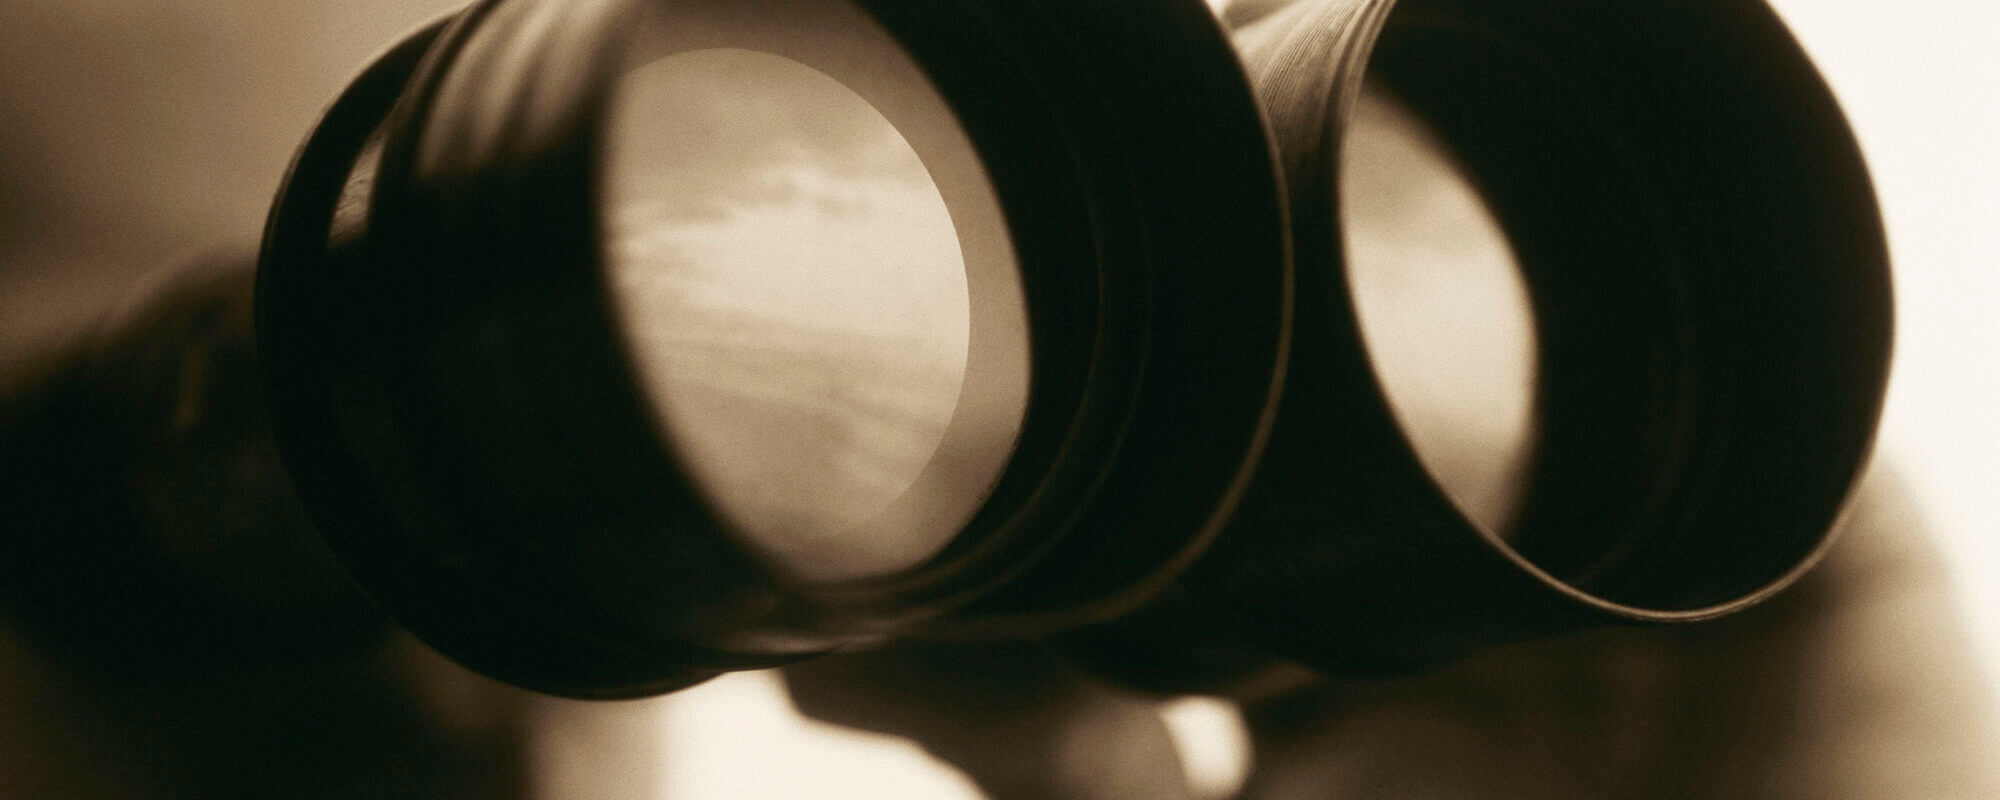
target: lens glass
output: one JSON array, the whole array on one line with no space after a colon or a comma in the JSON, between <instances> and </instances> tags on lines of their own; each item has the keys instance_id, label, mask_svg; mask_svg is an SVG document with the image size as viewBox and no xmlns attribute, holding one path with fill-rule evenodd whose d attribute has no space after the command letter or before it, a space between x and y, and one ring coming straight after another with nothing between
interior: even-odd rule
<instances>
[{"instance_id":1,"label":"lens glass","mask_svg":"<svg viewBox=\"0 0 2000 800\"><path fill-rule=\"evenodd\" d=\"M615 101L606 168L609 279L639 373L670 447L714 512L752 548L791 574L835 581L891 573L917 565L941 550L982 502L1007 461L1026 406L1026 339L1018 276L991 191L964 135L922 83L890 66L862 68L880 102L898 110L904 130L855 89L813 66L773 53L737 48L702 48L670 54L628 72Z\"/></svg>"},{"instance_id":2,"label":"lens glass","mask_svg":"<svg viewBox=\"0 0 2000 800\"><path fill-rule=\"evenodd\" d=\"M1423 464L1472 520L1506 536L1519 503L1533 440L1536 339L1527 290L1514 255L1498 222L1432 129L1391 95L1366 86L1346 128L1340 187L1348 274L1362 331L1383 390Z\"/></svg>"}]
</instances>

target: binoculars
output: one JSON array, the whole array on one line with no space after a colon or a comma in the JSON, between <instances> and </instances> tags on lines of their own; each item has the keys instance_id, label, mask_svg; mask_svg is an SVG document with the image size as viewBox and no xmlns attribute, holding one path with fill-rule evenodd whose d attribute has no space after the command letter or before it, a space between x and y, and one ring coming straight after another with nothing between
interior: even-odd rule
<instances>
[{"instance_id":1,"label":"binoculars","mask_svg":"<svg viewBox=\"0 0 2000 800\"><path fill-rule=\"evenodd\" d=\"M1419 669L1485 646L1611 622L1698 622L1774 594L1812 564L1868 456L1887 378L1892 311L1884 236L1861 155L1831 95L1775 15L1757 0L1324 0L1238 5L1225 20L1191 0L484 0L397 43L351 82L302 147L272 210L258 273L257 345L284 461L315 524L361 586L413 633L470 668L531 689L577 697L634 697L896 638L1050 638L1110 678L1158 691L1220 690L1278 661L1345 675ZM1454 499L1393 399L1354 295L1342 153L1363 97L1388 97L1429 129L1483 199L1517 260L1534 331L1530 438L1505 512L1482 519Z\"/></svg>"}]
</instances>

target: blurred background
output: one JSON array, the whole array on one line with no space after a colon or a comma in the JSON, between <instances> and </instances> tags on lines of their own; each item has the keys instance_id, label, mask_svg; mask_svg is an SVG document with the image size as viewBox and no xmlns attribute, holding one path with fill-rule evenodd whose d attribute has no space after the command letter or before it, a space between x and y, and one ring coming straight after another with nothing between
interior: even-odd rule
<instances>
[{"instance_id":1,"label":"blurred background","mask_svg":"<svg viewBox=\"0 0 2000 800\"><path fill-rule=\"evenodd\" d=\"M458 4L431 0L0 0L0 375L27 369L42 343L59 340L75 320L94 318L159 266L253 249L276 182L315 115L365 60L404 32ZM1952 607L1973 641L1987 705L2000 691L2000 355L2000 54L2000 5L1962 0L1915 0L1889 5L1852 0L1772 0L1841 98L1873 170L1890 237L1898 290L1896 365L1877 461L1894 465L1942 555ZM455 775L535 787L549 796L718 798L971 797L973 785L910 742L807 720L793 710L772 673L737 674L667 698L611 706L532 698L463 674L413 643L397 639L393 670L443 711L405 726L419 742L425 725L442 726L464 741L493 741L533 766L517 773L500 757L436 752L383 769L376 785L387 787L426 770L434 790ZM9 796L44 796L94 770L79 766L172 740L178 723L233 729L238 723L202 699L237 693L236 684L188 690L163 707L159 688L103 690L0 630L0 749L0 791ZM1233 709L1215 700L1169 702L1165 714L1198 789L1220 795L1242 776L1244 733ZM345 665L321 671L327 686L369 686L377 667ZM267 677L258 691L277 696L319 685ZM296 714L334 713L340 702L299 703ZM103 733L92 726L147 727L133 718L155 718L154 730Z\"/></svg>"}]
</instances>

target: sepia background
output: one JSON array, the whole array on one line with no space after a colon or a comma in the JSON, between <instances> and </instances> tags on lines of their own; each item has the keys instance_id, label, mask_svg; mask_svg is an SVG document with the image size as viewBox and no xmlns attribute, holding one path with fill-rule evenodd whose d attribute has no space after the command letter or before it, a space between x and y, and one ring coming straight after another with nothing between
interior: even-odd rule
<instances>
[{"instance_id":1,"label":"sepia background","mask_svg":"<svg viewBox=\"0 0 2000 800\"><path fill-rule=\"evenodd\" d=\"M457 5L430 0L0 0L0 374L18 368L77 319L91 318L160 266L253 248L276 181L315 114L367 58L405 31ZM1968 631L1983 674L1966 706L1990 706L2000 694L2000 351L2000 58L2000 6L1969 0L1910 0L1896 5L1844 0L1772 0L1840 96L1870 162L1886 218L1896 273L1898 321L1895 371L1877 461L1895 467L1943 558L1955 622ZM426 683L474 716L452 723L481 731L480 709L503 709L523 732L515 745L533 765L524 780L546 796L720 798L973 796L972 784L909 742L806 720L790 707L772 673L733 675L671 697L613 706L531 698L466 676L403 642ZM28 758L104 759L90 721L153 712L131 697L61 706L62 671L0 629L0 741L0 785L42 769L53 783L91 770L26 765ZM1166 713L1196 784L1218 794L1242 778L1242 731L1232 709L1213 700L1190 699L1169 704ZM87 728L59 733L30 725L36 721Z\"/></svg>"}]
</instances>

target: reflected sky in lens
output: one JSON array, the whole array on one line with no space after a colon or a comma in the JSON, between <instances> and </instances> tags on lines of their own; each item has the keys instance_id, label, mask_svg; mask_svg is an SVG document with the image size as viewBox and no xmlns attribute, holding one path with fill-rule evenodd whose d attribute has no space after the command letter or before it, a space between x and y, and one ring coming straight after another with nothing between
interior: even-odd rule
<instances>
[{"instance_id":1,"label":"reflected sky in lens","mask_svg":"<svg viewBox=\"0 0 2000 800\"><path fill-rule=\"evenodd\" d=\"M620 91L608 174L612 279L642 373L677 451L718 510L755 546L811 577L838 578L901 569L935 552L952 530L858 535L853 530L908 489L937 449L957 403L966 365L969 330L968 290L959 242L940 192L911 146L877 110L838 81L794 61L748 50L709 49L669 56L630 73Z\"/></svg>"},{"instance_id":2,"label":"reflected sky in lens","mask_svg":"<svg viewBox=\"0 0 2000 800\"><path fill-rule=\"evenodd\" d=\"M1392 97L1365 88L1353 112L1344 146L1341 179L1342 223L1353 299L1380 382L1420 459L1471 519L1505 535L1521 499L1523 475L1532 452L1534 383L1537 371L1532 310L1518 264L1496 219L1430 127Z\"/></svg>"}]
</instances>

